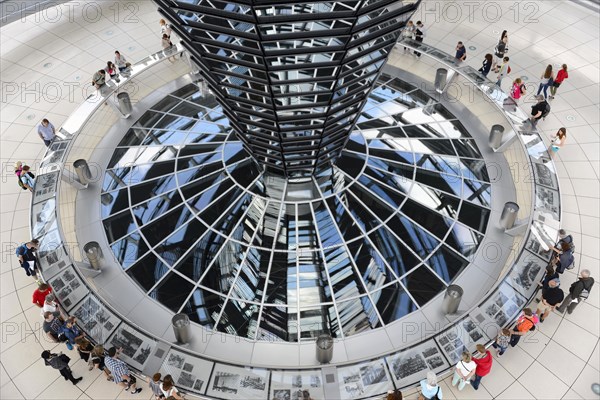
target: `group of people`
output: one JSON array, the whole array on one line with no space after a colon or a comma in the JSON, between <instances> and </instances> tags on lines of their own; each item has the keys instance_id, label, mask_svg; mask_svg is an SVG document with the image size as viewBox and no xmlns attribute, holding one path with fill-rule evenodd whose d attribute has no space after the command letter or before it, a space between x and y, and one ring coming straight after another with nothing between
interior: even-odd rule
<instances>
[{"instance_id":1,"label":"group of people","mask_svg":"<svg viewBox=\"0 0 600 400\"><path fill-rule=\"evenodd\" d=\"M119 51L115 51L114 56L114 62L109 60L104 68L100 69L93 74L91 83L95 88L99 90L111 79L118 83L120 82L120 74L123 74L130 70L131 65L123 55Z\"/></svg>"}]
</instances>

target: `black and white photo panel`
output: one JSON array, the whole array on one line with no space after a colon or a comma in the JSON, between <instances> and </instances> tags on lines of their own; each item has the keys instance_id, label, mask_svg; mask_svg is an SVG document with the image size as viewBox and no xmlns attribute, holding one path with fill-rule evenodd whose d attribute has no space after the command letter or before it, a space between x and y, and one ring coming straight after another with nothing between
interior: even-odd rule
<instances>
[{"instance_id":1,"label":"black and white photo panel","mask_svg":"<svg viewBox=\"0 0 600 400\"><path fill-rule=\"evenodd\" d=\"M216 363L206 394L217 398L229 400L239 399L240 400L265 400L268 396L268 391L269 371L265 369L247 367L246 368Z\"/></svg>"},{"instance_id":2,"label":"black and white photo panel","mask_svg":"<svg viewBox=\"0 0 600 400\"><path fill-rule=\"evenodd\" d=\"M188 389L198 393L204 393L206 389L214 363L179 351L171 348L165 358L161 367L161 371L164 375L169 374L172 376L176 386L183 389Z\"/></svg>"},{"instance_id":3,"label":"black and white photo panel","mask_svg":"<svg viewBox=\"0 0 600 400\"><path fill-rule=\"evenodd\" d=\"M310 399L317 400L324 400L324 395L322 375L321 370L301 370L299 371L271 371L271 387L270 391L272 400L303 400L308 395Z\"/></svg>"}]
</instances>

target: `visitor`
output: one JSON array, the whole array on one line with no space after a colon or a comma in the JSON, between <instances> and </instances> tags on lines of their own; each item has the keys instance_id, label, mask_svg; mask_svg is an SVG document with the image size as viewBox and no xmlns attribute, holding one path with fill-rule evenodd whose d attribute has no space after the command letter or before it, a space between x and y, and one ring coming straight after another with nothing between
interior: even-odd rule
<instances>
[{"instance_id":1,"label":"visitor","mask_svg":"<svg viewBox=\"0 0 600 400\"><path fill-rule=\"evenodd\" d=\"M573 238L572 235L568 234L565 229L559 229L558 234L558 241L556 244L552 249L558 254L561 250L558 249L562 247L562 243L566 243L570 245L570 249L573 250L575 246L573 242Z\"/></svg>"},{"instance_id":2,"label":"visitor","mask_svg":"<svg viewBox=\"0 0 600 400\"><path fill-rule=\"evenodd\" d=\"M537 94L538 97L542 91L543 89L543 95L546 100L547 96L547 90L549 86L553 85L554 80L554 76L553 69L551 64L548 64L546 68L544 73L542 74L540 79L541 79L538 89Z\"/></svg>"},{"instance_id":3,"label":"visitor","mask_svg":"<svg viewBox=\"0 0 600 400\"><path fill-rule=\"evenodd\" d=\"M558 287L558 283L554 280L550 280L548 283L548 288L542 291L542 297L539 303L538 303L536 312L539 317L539 322L543 323L548 316L564 299L564 294L562 290Z\"/></svg>"},{"instance_id":4,"label":"visitor","mask_svg":"<svg viewBox=\"0 0 600 400\"><path fill-rule=\"evenodd\" d=\"M535 330L535 326L539 321L538 316L534 314L530 308L524 308L522 313L518 318L514 329L509 330L511 334L510 339L510 346L515 347L520 340L521 336L523 336L530 331Z\"/></svg>"},{"instance_id":5,"label":"visitor","mask_svg":"<svg viewBox=\"0 0 600 400\"><path fill-rule=\"evenodd\" d=\"M107 75L108 74L109 75L111 79L115 80L115 82L119 83L120 81L119 75L119 71L116 65L111 61L107 61L107 65L104 69Z\"/></svg>"},{"instance_id":6,"label":"visitor","mask_svg":"<svg viewBox=\"0 0 600 400\"><path fill-rule=\"evenodd\" d=\"M85 337L85 334L80 331L76 324L78 319L74 316L69 316L66 320L62 328L62 332L65 336L67 340L66 344L71 350L75 344L77 339Z\"/></svg>"},{"instance_id":7,"label":"visitor","mask_svg":"<svg viewBox=\"0 0 600 400\"><path fill-rule=\"evenodd\" d=\"M558 287L560 284L560 280L558 272L554 269L552 265L547 265L546 269L545 274L541 282L538 283L538 286L541 287L542 291L546 290L550 287L549 282L553 281L557 284L554 286Z\"/></svg>"},{"instance_id":8,"label":"visitor","mask_svg":"<svg viewBox=\"0 0 600 400\"><path fill-rule=\"evenodd\" d=\"M50 123L48 119L44 118L38 126L37 129L38 134L43 141L46 146L49 147L56 135L55 127Z\"/></svg>"},{"instance_id":9,"label":"visitor","mask_svg":"<svg viewBox=\"0 0 600 400\"><path fill-rule=\"evenodd\" d=\"M497 349L497 355L498 357L502 356L507 349L509 345L511 336L511 332L508 328L503 328L498 335L495 342L491 345L496 349Z\"/></svg>"},{"instance_id":10,"label":"visitor","mask_svg":"<svg viewBox=\"0 0 600 400\"><path fill-rule=\"evenodd\" d=\"M420 388L421 394L418 400L431 400L435 398L442 400L443 398L443 392L438 384L436 374L431 371L427 371L427 378L420 381Z\"/></svg>"},{"instance_id":11,"label":"visitor","mask_svg":"<svg viewBox=\"0 0 600 400\"><path fill-rule=\"evenodd\" d=\"M160 387L161 383L161 373L155 373L152 377L152 378L149 382L149 387L151 390L154 396L155 400L158 400L164 398L163 392L162 391Z\"/></svg>"},{"instance_id":12,"label":"visitor","mask_svg":"<svg viewBox=\"0 0 600 400\"><path fill-rule=\"evenodd\" d=\"M131 389L131 394L136 394L141 392L142 388L136 388L136 379L130 373L127 364L118 358L119 353L115 347L111 347L108 351L108 355L103 361L113 377L115 383L125 388L126 392Z\"/></svg>"},{"instance_id":13,"label":"visitor","mask_svg":"<svg viewBox=\"0 0 600 400\"><path fill-rule=\"evenodd\" d=\"M424 40L425 33L425 29L424 25L421 21L417 21L416 25L415 34L415 41L418 42L415 46L415 47L419 47L420 45ZM421 53L415 50L414 53L418 59L419 57L420 59Z\"/></svg>"},{"instance_id":14,"label":"visitor","mask_svg":"<svg viewBox=\"0 0 600 400\"><path fill-rule=\"evenodd\" d=\"M561 68L557 74L552 85L550 87L551 94L550 99L554 99L557 90L560 86L564 80L568 78L567 65L563 64Z\"/></svg>"},{"instance_id":15,"label":"visitor","mask_svg":"<svg viewBox=\"0 0 600 400\"><path fill-rule=\"evenodd\" d=\"M170 39L172 32L172 30L169 24L166 23L165 19L160 19L159 22L160 27L160 31L161 37L164 37L165 34L169 40Z\"/></svg>"},{"instance_id":16,"label":"visitor","mask_svg":"<svg viewBox=\"0 0 600 400\"><path fill-rule=\"evenodd\" d=\"M51 352L47 350L44 350L41 355L41 356L44 361L46 366L50 366L53 368L58 370L65 380L71 381L73 385L77 385L83 378L82 377L74 378L71 370L68 364L69 364L70 358L62 353L56 354Z\"/></svg>"},{"instance_id":17,"label":"visitor","mask_svg":"<svg viewBox=\"0 0 600 400\"><path fill-rule=\"evenodd\" d=\"M459 41L457 45L455 50L456 50L455 58L458 64L459 63L465 61L467 57L466 51L466 47L464 45L462 41Z\"/></svg>"},{"instance_id":18,"label":"visitor","mask_svg":"<svg viewBox=\"0 0 600 400\"><path fill-rule=\"evenodd\" d=\"M477 344L477 355L473 357L473 362L475 362L476 366L474 377L474 379L470 382L474 390L478 390L481 381L484 376L488 375L491 369L493 361L493 358L490 352L481 344Z\"/></svg>"},{"instance_id":19,"label":"visitor","mask_svg":"<svg viewBox=\"0 0 600 400\"><path fill-rule=\"evenodd\" d=\"M48 311L43 314L44 322L42 328L46 335L50 340L51 342L55 343L59 343L59 335L62 329L62 324L60 320L56 316L56 315L49 311Z\"/></svg>"},{"instance_id":20,"label":"visitor","mask_svg":"<svg viewBox=\"0 0 600 400\"><path fill-rule=\"evenodd\" d=\"M171 375L166 375L163 379L162 383L160 385L160 389L164 397L168 397L172 396L173 397L177 400L181 400L184 398L183 397L179 395L177 388L174 385L174 383Z\"/></svg>"},{"instance_id":21,"label":"visitor","mask_svg":"<svg viewBox=\"0 0 600 400\"><path fill-rule=\"evenodd\" d=\"M93 77L92 78L92 84L96 89L100 90L100 88L104 86L106 81L106 72L103 68L94 73Z\"/></svg>"},{"instance_id":22,"label":"visitor","mask_svg":"<svg viewBox=\"0 0 600 400\"><path fill-rule=\"evenodd\" d=\"M35 186L35 176L31 171L30 173L30 168L28 165L24 165L23 167L22 165L22 170L19 178L21 182L23 188L28 190L32 192Z\"/></svg>"},{"instance_id":23,"label":"visitor","mask_svg":"<svg viewBox=\"0 0 600 400\"><path fill-rule=\"evenodd\" d=\"M496 86L500 87L501 88L502 81L510 72L509 59L510 58L505 56L502 61L504 62L499 66L498 71Z\"/></svg>"},{"instance_id":24,"label":"visitor","mask_svg":"<svg viewBox=\"0 0 600 400\"><path fill-rule=\"evenodd\" d=\"M538 122L538 121L545 118L550 112L551 108L549 104L544 97L540 95L541 96L536 96L537 101L536 105L532 106L531 117L527 120L523 121L523 123L530 122L534 128Z\"/></svg>"},{"instance_id":25,"label":"visitor","mask_svg":"<svg viewBox=\"0 0 600 400\"><path fill-rule=\"evenodd\" d=\"M46 297L48 294L52 293L52 289L49 285L45 283L41 283L34 291L32 297L32 301L37 307L42 308L43 308Z\"/></svg>"},{"instance_id":26,"label":"visitor","mask_svg":"<svg viewBox=\"0 0 600 400\"><path fill-rule=\"evenodd\" d=\"M566 127L560 127L557 133L552 136L551 140L551 144L548 150L551 159L553 159L555 155L564 145L566 141L567 136Z\"/></svg>"},{"instance_id":27,"label":"visitor","mask_svg":"<svg viewBox=\"0 0 600 400\"><path fill-rule=\"evenodd\" d=\"M25 271L27 276L32 276L37 282L38 278L37 276L38 270L38 263L37 258L34 253L38 249L39 245L39 241L36 239L32 239L30 242L24 243L16 249L16 254L19 262L21 266Z\"/></svg>"},{"instance_id":28,"label":"visitor","mask_svg":"<svg viewBox=\"0 0 600 400\"><path fill-rule=\"evenodd\" d=\"M526 87L523 82L521 78L516 78L513 82L512 87L510 93L511 98L512 98L517 102L522 96L526 94Z\"/></svg>"},{"instance_id":29,"label":"visitor","mask_svg":"<svg viewBox=\"0 0 600 400\"><path fill-rule=\"evenodd\" d=\"M40 314L43 316L45 312L49 312L53 313L55 317L59 319L62 324L65 319L61 308L59 304L56 300L54 293L49 293L45 298L45 300L41 310L40 309Z\"/></svg>"},{"instance_id":30,"label":"visitor","mask_svg":"<svg viewBox=\"0 0 600 400\"><path fill-rule=\"evenodd\" d=\"M508 31L504 30L499 41L494 50L494 55L497 57L494 59L493 66L495 72L498 72L499 66L502 62L505 55L508 51L507 42L508 44L508 37L507 32Z\"/></svg>"},{"instance_id":31,"label":"visitor","mask_svg":"<svg viewBox=\"0 0 600 400\"><path fill-rule=\"evenodd\" d=\"M492 64L492 59L493 59L492 55L488 53L488 54L485 55L481 68L478 70L484 77L488 77L487 76L490 71Z\"/></svg>"},{"instance_id":32,"label":"visitor","mask_svg":"<svg viewBox=\"0 0 600 400\"><path fill-rule=\"evenodd\" d=\"M173 50L173 45L170 40L166 33L164 35L163 33L161 44L164 51L164 53L167 57ZM175 62L175 58L171 56L167 58L171 63Z\"/></svg>"},{"instance_id":33,"label":"visitor","mask_svg":"<svg viewBox=\"0 0 600 400\"><path fill-rule=\"evenodd\" d=\"M119 51L115 51L115 57L114 62L117 67L118 67L119 71L119 72L123 72L130 68L132 66L131 65L123 55L121 55Z\"/></svg>"},{"instance_id":34,"label":"visitor","mask_svg":"<svg viewBox=\"0 0 600 400\"><path fill-rule=\"evenodd\" d=\"M590 275L590 271L584 268L580 273L577 281L572 284L569 289L569 293L564 300L558 309L559 312L563 314L566 309L569 315L571 314L580 302L587 299L594 284L594 279Z\"/></svg>"},{"instance_id":35,"label":"visitor","mask_svg":"<svg viewBox=\"0 0 600 400\"><path fill-rule=\"evenodd\" d=\"M466 384L470 382L471 377L475 374L476 367L476 363L472 359L471 353L465 350L462 354L461 359L456 365L454 370L454 374L452 380L452 386L457 386L458 391L462 391Z\"/></svg>"},{"instance_id":36,"label":"visitor","mask_svg":"<svg viewBox=\"0 0 600 400\"><path fill-rule=\"evenodd\" d=\"M76 348L79 354L81 359L88 363L89 370L93 370L94 366L91 359L94 347L88 339L84 337L78 337L75 341Z\"/></svg>"},{"instance_id":37,"label":"visitor","mask_svg":"<svg viewBox=\"0 0 600 400\"><path fill-rule=\"evenodd\" d=\"M412 20L409 20L406 25L402 31L402 37L406 40L410 40L414 39L415 35L416 28ZM405 54L408 50L408 48L406 47L404 47Z\"/></svg>"},{"instance_id":38,"label":"visitor","mask_svg":"<svg viewBox=\"0 0 600 400\"><path fill-rule=\"evenodd\" d=\"M99 369L99 370L103 371L108 381L112 381L113 377L108 369L105 364L105 360L107 353L102 345L95 345L92 354L92 362L95 368Z\"/></svg>"},{"instance_id":39,"label":"visitor","mask_svg":"<svg viewBox=\"0 0 600 400\"><path fill-rule=\"evenodd\" d=\"M395 390L392 390L388 391L387 396L386 394L385 400L402 400L403 398L402 394L399 388Z\"/></svg>"},{"instance_id":40,"label":"visitor","mask_svg":"<svg viewBox=\"0 0 600 400\"><path fill-rule=\"evenodd\" d=\"M572 269L574 266L575 259L573 250L569 244L563 242L559 253L555 254L551 261L551 265L555 266L558 273L561 274L567 269Z\"/></svg>"}]
</instances>

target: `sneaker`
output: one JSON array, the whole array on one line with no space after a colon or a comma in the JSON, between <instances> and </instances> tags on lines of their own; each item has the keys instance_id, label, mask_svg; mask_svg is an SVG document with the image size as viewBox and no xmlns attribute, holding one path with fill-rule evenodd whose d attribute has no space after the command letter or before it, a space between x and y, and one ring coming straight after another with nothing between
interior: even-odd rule
<instances>
[{"instance_id":1,"label":"sneaker","mask_svg":"<svg viewBox=\"0 0 600 400\"><path fill-rule=\"evenodd\" d=\"M137 389L131 392L131 394L137 394L141 392L142 390L142 388L137 388Z\"/></svg>"}]
</instances>

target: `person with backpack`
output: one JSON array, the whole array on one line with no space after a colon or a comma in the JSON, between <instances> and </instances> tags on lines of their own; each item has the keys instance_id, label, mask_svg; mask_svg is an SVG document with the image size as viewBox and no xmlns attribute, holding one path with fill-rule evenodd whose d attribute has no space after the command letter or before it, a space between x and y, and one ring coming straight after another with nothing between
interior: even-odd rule
<instances>
[{"instance_id":1,"label":"person with backpack","mask_svg":"<svg viewBox=\"0 0 600 400\"><path fill-rule=\"evenodd\" d=\"M521 97L526 94L526 88L521 78L516 78L513 82L510 94L511 98L513 98L517 103L520 98Z\"/></svg>"},{"instance_id":2,"label":"person with backpack","mask_svg":"<svg viewBox=\"0 0 600 400\"><path fill-rule=\"evenodd\" d=\"M566 311L571 314L580 302L586 300L589 296L589 294L594 284L594 279L590 275L590 271L584 268L579 275L579 279L570 286L569 293L557 310L558 312L563 313Z\"/></svg>"},{"instance_id":3,"label":"person with backpack","mask_svg":"<svg viewBox=\"0 0 600 400\"><path fill-rule=\"evenodd\" d=\"M43 359L46 366L50 366L53 368L58 370L65 380L71 381L73 385L77 385L83 378L82 377L76 378L73 376L72 371L69 366L70 358L62 353L52 353L48 350L44 350L41 355L42 359Z\"/></svg>"},{"instance_id":4,"label":"person with backpack","mask_svg":"<svg viewBox=\"0 0 600 400\"><path fill-rule=\"evenodd\" d=\"M560 274L564 273L565 269L572 269L574 266L574 260L575 262L574 253L569 244L563 242L561 246L561 251L555 255L551 262L552 265L556 267L556 271Z\"/></svg>"},{"instance_id":5,"label":"person with backpack","mask_svg":"<svg viewBox=\"0 0 600 400\"><path fill-rule=\"evenodd\" d=\"M420 381L420 389L421 393L419 395L418 400L442 400L443 393L441 388L438 384L437 378L436 374L432 371L428 371L426 379Z\"/></svg>"},{"instance_id":6,"label":"person with backpack","mask_svg":"<svg viewBox=\"0 0 600 400\"><path fill-rule=\"evenodd\" d=\"M543 119L550 113L551 109L550 105L542 95L538 95L540 96L536 96L537 101L538 101L536 105L532 106L531 116L528 120L524 120L523 123L530 122L534 128L535 128L539 120Z\"/></svg>"},{"instance_id":7,"label":"person with backpack","mask_svg":"<svg viewBox=\"0 0 600 400\"><path fill-rule=\"evenodd\" d=\"M575 246L573 242L573 238L572 235L568 234L565 229L559 229L558 234L558 240L555 246L553 247L552 248L554 252L559 253L562 251L558 249L561 248L563 243L565 243L569 245L571 250L574 250Z\"/></svg>"},{"instance_id":8,"label":"person with backpack","mask_svg":"<svg viewBox=\"0 0 600 400\"><path fill-rule=\"evenodd\" d=\"M521 336L523 336L530 331L535 330L535 326L539 321L538 316L532 312L531 308L524 308L522 313L517 319L516 324L514 328L510 330L511 336L509 343L511 347L515 347L520 340Z\"/></svg>"},{"instance_id":9,"label":"person with backpack","mask_svg":"<svg viewBox=\"0 0 600 400\"><path fill-rule=\"evenodd\" d=\"M543 323L550 313L552 311L564 300L564 292L560 289L559 284L556 280L549 280L548 283L548 288L542 290L542 297L540 301L537 306L536 314L539 315L539 322Z\"/></svg>"},{"instance_id":10,"label":"person with backpack","mask_svg":"<svg viewBox=\"0 0 600 400\"><path fill-rule=\"evenodd\" d=\"M22 165L22 170L19 176L20 186L25 190L33 191L35 184L35 175L31 172L30 171L30 167L26 165L24 165L23 167Z\"/></svg>"},{"instance_id":11,"label":"person with backpack","mask_svg":"<svg viewBox=\"0 0 600 400\"><path fill-rule=\"evenodd\" d=\"M31 241L24 243L18 247L15 252L21 267L25 269L27 276L32 276L37 282L38 264L37 258L34 253L39 247L39 241L36 239L32 239Z\"/></svg>"},{"instance_id":12,"label":"person with backpack","mask_svg":"<svg viewBox=\"0 0 600 400\"><path fill-rule=\"evenodd\" d=\"M510 59L508 58L510 57L505 57L504 56L502 65L498 67L498 73L497 77L496 86L501 87L502 80L511 72L509 64Z\"/></svg>"},{"instance_id":13,"label":"person with backpack","mask_svg":"<svg viewBox=\"0 0 600 400\"><path fill-rule=\"evenodd\" d=\"M563 64L560 71L557 74L552 85L550 86L550 90L551 94L549 98L554 99L557 90L560 86L564 80L568 78L567 65Z\"/></svg>"}]
</instances>

